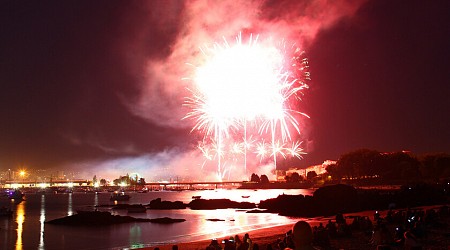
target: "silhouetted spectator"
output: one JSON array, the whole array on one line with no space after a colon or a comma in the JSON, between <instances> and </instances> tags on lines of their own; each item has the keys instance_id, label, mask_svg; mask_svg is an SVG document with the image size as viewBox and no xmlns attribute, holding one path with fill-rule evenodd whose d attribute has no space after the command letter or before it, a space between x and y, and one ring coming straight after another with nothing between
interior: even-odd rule
<instances>
[{"instance_id":1,"label":"silhouetted spectator","mask_svg":"<svg viewBox=\"0 0 450 250\"><path fill-rule=\"evenodd\" d=\"M252 250L253 246L252 241L250 238L248 233L246 233L243 238L243 243L247 243L248 245L246 249Z\"/></svg>"},{"instance_id":2,"label":"silhouetted spectator","mask_svg":"<svg viewBox=\"0 0 450 250\"><path fill-rule=\"evenodd\" d=\"M340 213L337 214L335 220L336 218L336 223L339 224L344 223L346 222L344 216Z\"/></svg>"},{"instance_id":3,"label":"silhouetted spectator","mask_svg":"<svg viewBox=\"0 0 450 250\"><path fill-rule=\"evenodd\" d=\"M173 245L172 248L172 250L178 250L178 246L177 245Z\"/></svg>"},{"instance_id":4,"label":"silhouetted spectator","mask_svg":"<svg viewBox=\"0 0 450 250\"><path fill-rule=\"evenodd\" d=\"M235 245L236 249L238 249L242 243L241 239L240 239L239 235L235 235L234 239L235 241Z\"/></svg>"},{"instance_id":5,"label":"silhouetted spectator","mask_svg":"<svg viewBox=\"0 0 450 250\"><path fill-rule=\"evenodd\" d=\"M230 241L229 239L226 239L223 241L224 245L224 250L235 250L236 248L234 244L234 241Z\"/></svg>"},{"instance_id":6,"label":"silhouetted spectator","mask_svg":"<svg viewBox=\"0 0 450 250\"><path fill-rule=\"evenodd\" d=\"M325 248L329 247L330 245L330 241L329 237L328 232L323 226L321 222L319 226L320 227L314 227L315 229L313 234L314 236L314 241L315 245Z\"/></svg>"},{"instance_id":7,"label":"silhouetted spectator","mask_svg":"<svg viewBox=\"0 0 450 250\"><path fill-rule=\"evenodd\" d=\"M245 236L244 237L240 245L235 247L237 248L235 249L240 250L248 250L249 248L249 244L247 240L248 240Z\"/></svg>"},{"instance_id":8,"label":"silhouetted spectator","mask_svg":"<svg viewBox=\"0 0 450 250\"><path fill-rule=\"evenodd\" d=\"M326 224L326 228L330 237L336 237L337 233L337 228L335 224L335 223L330 220L329 219L327 226Z\"/></svg>"},{"instance_id":9,"label":"silhouetted spectator","mask_svg":"<svg viewBox=\"0 0 450 250\"><path fill-rule=\"evenodd\" d=\"M303 221L298 221L293 227L293 239L295 246L295 250L312 250L317 249L312 246L313 239L313 235L311 227L307 222Z\"/></svg>"},{"instance_id":10,"label":"silhouetted spectator","mask_svg":"<svg viewBox=\"0 0 450 250\"><path fill-rule=\"evenodd\" d=\"M284 244L286 248L290 248L293 249L295 247L294 244L292 237L292 230L289 230L286 234L284 240L283 239L284 243Z\"/></svg>"},{"instance_id":11,"label":"silhouetted spectator","mask_svg":"<svg viewBox=\"0 0 450 250\"><path fill-rule=\"evenodd\" d=\"M422 248L422 247L415 236L409 231L406 231L404 234L404 236L405 250L421 250Z\"/></svg>"},{"instance_id":12,"label":"silhouetted spectator","mask_svg":"<svg viewBox=\"0 0 450 250\"><path fill-rule=\"evenodd\" d=\"M209 244L210 249L220 250L222 249L217 240L218 239L213 239L210 244L210 246Z\"/></svg>"}]
</instances>

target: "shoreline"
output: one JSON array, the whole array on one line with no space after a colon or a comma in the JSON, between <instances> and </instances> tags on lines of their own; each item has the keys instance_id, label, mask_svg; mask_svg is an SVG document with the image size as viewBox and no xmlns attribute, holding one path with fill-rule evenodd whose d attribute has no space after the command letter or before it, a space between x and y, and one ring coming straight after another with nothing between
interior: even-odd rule
<instances>
[{"instance_id":1,"label":"shoreline","mask_svg":"<svg viewBox=\"0 0 450 250\"><path fill-rule=\"evenodd\" d=\"M277 239L283 239L286 233L291 230L294 223L289 223L287 224L264 228L256 229L249 231L243 231L237 234L242 238L246 232L248 233L253 243L257 243L259 245L259 249L266 249L266 244L271 244L277 241ZM376 247L369 244L369 238L361 232L356 232L351 238L341 238L331 239L331 243L332 249L376 249ZM429 232L433 234L423 241L424 246L423 249L450 249L450 228L445 228L444 232L440 232L436 235L437 232ZM190 242L180 242L169 244L164 244L148 247L138 248L141 250L152 250L157 247L161 250L171 250L173 245L177 245L179 250L195 250L206 249L210 244L212 239L206 239ZM298 218L298 220L303 220L308 222L312 227L317 226L321 223L326 224L330 219L334 220L336 216L331 216L327 217ZM372 219L376 210L368 210L364 211L344 214L345 217L348 224L352 222L351 216L367 216ZM444 205L433 205L431 206L422 206L411 208L413 210L418 210L437 209ZM219 243L233 235L228 235L218 239ZM379 210L380 214L385 216L388 210ZM394 209L393 211L406 210L404 209ZM447 225L449 222L449 218L446 219Z\"/></svg>"}]
</instances>

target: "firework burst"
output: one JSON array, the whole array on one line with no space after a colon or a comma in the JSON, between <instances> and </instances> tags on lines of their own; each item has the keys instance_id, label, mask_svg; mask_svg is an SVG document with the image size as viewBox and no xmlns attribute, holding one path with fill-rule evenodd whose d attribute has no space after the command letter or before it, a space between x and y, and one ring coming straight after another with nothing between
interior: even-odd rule
<instances>
[{"instance_id":1,"label":"firework burst","mask_svg":"<svg viewBox=\"0 0 450 250\"><path fill-rule=\"evenodd\" d=\"M294 45L288 47L284 41L274 44L272 40L260 41L258 36L250 36L248 41L244 43L240 34L236 39L236 43L231 45L226 40L221 44L217 43L210 47L205 46L200 49L204 57L204 63L195 67L195 74L191 79L194 85L189 91L192 95L187 97L184 104L190 110L183 119L192 119L195 123L191 131L203 134L203 141L199 147L205 157L206 161L217 161L217 176L224 177L229 170L225 167L229 161L237 164L239 158L243 158L245 171L247 167L247 160L248 154L255 154L261 161L273 157L275 169L277 156L285 157L290 156L300 158L303 153L300 142L294 141L292 133L300 134L300 128L299 117L309 117L296 109L303 93L303 89L309 88L305 81L309 80L308 63L301 50ZM292 143L290 149L284 146ZM266 144L267 138L272 143Z\"/></svg>"}]
</instances>

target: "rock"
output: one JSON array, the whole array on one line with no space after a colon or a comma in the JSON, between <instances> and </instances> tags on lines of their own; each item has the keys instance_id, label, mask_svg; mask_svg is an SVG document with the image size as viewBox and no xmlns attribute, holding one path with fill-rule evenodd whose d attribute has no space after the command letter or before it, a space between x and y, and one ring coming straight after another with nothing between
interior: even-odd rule
<instances>
[{"instance_id":1,"label":"rock","mask_svg":"<svg viewBox=\"0 0 450 250\"><path fill-rule=\"evenodd\" d=\"M150 222L154 223L165 224L177 223L187 221L184 219L175 219L167 217L162 217L164 218L160 218L150 219Z\"/></svg>"},{"instance_id":2,"label":"rock","mask_svg":"<svg viewBox=\"0 0 450 250\"><path fill-rule=\"evenodd\" d=\"M159 198L152 200L149 204L149 209L170 210L168 209L184 209L188 206L187 205L180 201L170 202L172 201L162 201L161 198Z\"/></svg>"},{"instance_id":3,"label":"rock","mask_svg":"<svg viewBox=\"0 0 450 250\"><path fill-rule=\"evenodd\" d=\"M112 215L108 212L94 211L86 211L74 215L52 220L44 223L58 225L81 226L103 226L117 224L133 222L150 222L150 219L138 218L127 216Z\"/></svg>"},{"instance_id":4,"label":"rock","mask_svg":"<svg viewBox=\"0 0 450 250\"><path fill-rule=\"evenodd\" d=\"M207 221L211 221L215 222L220 221L226 221L223 219L206 219Z\"/></svg>"},{"instance_id":5,"label":"rock","mask_svg":"<svg viewBox=\"0 0 450 250\"><path fill-rule=\"evenodd\" d=\"M166 217L160 218L151 219L143 218L136 218L128 216L111 215L109 212L93 211L84 211L74 215L65 217L45 222L47 224L61 225L76 226L104 226L123 223L136 222L147 222L165 224L177 223L186 221L183 219L175 219Z\"/></svg>"},{"instance_id":6,"label":"rock","mask_svg":"<svg viewBox=\"0 0 450 250\"><path fill-rule=\"evenodd\" d=\"M353 187L348 185L340 184L336 184L338 185L333 185L322 187L315 191L313 195L315 205L319 212L324 215L330 215L335 214L339 212L353 212L357 209L358 201L358 197L357 190Z\"/></svg>"},{"instance_id":7,"label":"rock","mask_svg":"<svg viewBox=\"0 0 450 250\"><path fill-rule=\"evenodd\" d=\"M213 199L209 200L205 199L198 199L191 201L188 206L192 209L195 210L201 210L222 209L232 208L237 209L249 209L256 208L256 206L254 203L246 202L240 202L232 201L228 199Z\"/></svg>"}]
</instances>

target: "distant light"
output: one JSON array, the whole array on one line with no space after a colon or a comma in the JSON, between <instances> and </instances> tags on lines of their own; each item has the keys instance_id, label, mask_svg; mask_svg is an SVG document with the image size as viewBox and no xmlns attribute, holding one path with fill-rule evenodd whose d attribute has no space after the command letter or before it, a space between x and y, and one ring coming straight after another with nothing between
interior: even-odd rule
<instances>
[{"instance_id":1,"label":"distant light","mask_svg":"<svg viewBox=\"0 0 450 250\"><path fill-rule=\"evenodd\" d=\"M68 185L68 187L72 188L74 185L74 183L73 182L69 182Z\"/></svg>"},{"instance_id":2,"label":"distant light","mask_svg":"<svg viewBox=\"0 0 450 250\"><path fill-rule=\"evenodd\" d=\"M99 187L100 186L98 182L95 182L94 185L94 187Z\"/></svg>"},{"instance_id":3,"label":"distant light","mask_svg":"<svg viewBox=\"0 0 450 250\"><path fill-rule=\"evenodd\" d=\"M47 183L40 183L37 185L41 188L45 188L49 186L49 184Z\"/></svg>"},{"instance_id":4,"label":"distant light","mask_svg":"<svg viewBox=\"0 0 450 250\"><path fill-rule=\"evenodd\" d=\"M121 186L123 187L127 185L126 184L125 182L121 182L120 185Z\"/></svg>"}]
</instances>

